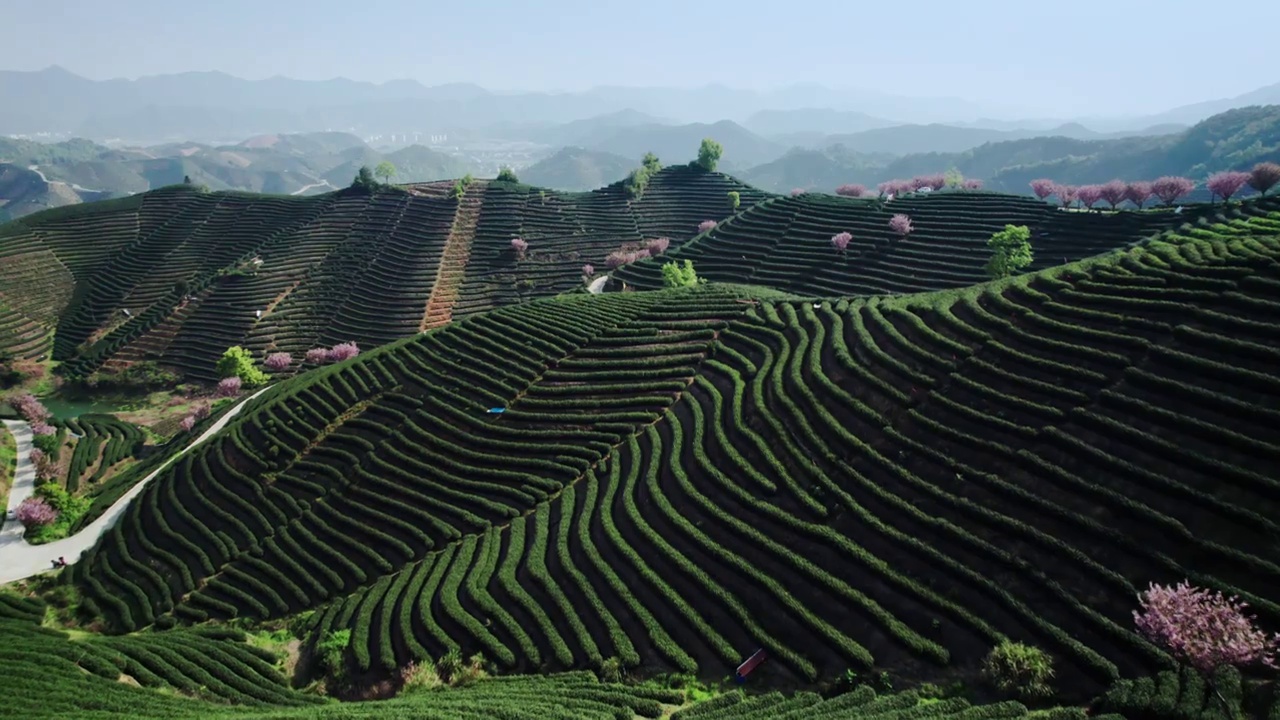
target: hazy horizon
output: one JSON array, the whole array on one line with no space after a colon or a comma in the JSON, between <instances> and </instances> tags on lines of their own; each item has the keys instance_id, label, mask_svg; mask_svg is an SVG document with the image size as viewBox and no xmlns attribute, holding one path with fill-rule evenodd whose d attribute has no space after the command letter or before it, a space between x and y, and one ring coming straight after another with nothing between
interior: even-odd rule
<instances>
[{"instance_id":1,"label":"hazy horizon","mask_svg":"<svg viewBox=\"0 0 1280 720\"><path fill-rule=\"evenodd\" d=\"M479 0L436 7L400 0L353 4L331 0L263 3L234 0L203 6L132 0L127 14L112 5L67 0L55 11L33 3L5 9L11 29L4 69L33 71L55 65L95 80L214 70L254 81L279 76L305 80L349 79L372 82L411 79L429 85L470 82L494 91L579 91L600 86L695 88L713 84L758 91L805 83L913 97L955 97L1025 116L1138 115L1210 99L1232 97L1278 81L1269 35L1280 22L1280 4L1250 0L1225 13L1205 12L1203 4L1131 0L1122 13L1100 0L1081 0L1068 8L994 0L963 4L929 0L909 5L867 5L821 0L775 4L706 0L694 6L674 0L659 0L620 8L582 0L549 0L535 7L508 0ZM1206 49L1205 40L1231 38L1224 50Z\"/></svg>"}]
</instances>

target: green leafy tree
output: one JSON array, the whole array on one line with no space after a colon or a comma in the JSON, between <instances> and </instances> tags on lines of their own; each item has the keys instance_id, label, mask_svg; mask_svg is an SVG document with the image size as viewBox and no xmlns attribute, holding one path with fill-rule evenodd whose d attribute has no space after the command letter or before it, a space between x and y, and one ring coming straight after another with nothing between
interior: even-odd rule
<instances>
[{"instance_id":1,"label":"green leafy tree","mask_svg":"<svg viewBox=\"0 0 1280 720\"><path fill-rule=\"evenodd\" d=\"M215 370L221 378L238 377L245 385L252 386L265 384L270 378L264 372L255 366L250 351L237 345L226 350L215 366Z\"/></svg>"},{"instance_id":2,"label":"green leafy tree","mask_svg":"<svg viewBox=\"0 0 1280 720\"><path fill-rule=\"evenodd\" d=\"M962 186L964 182L964 178L962 174L958 169L953 167L946 172L944 176L944 183L945 187L954 189Z\"/></svg>"},{"instance_id":3,"label":"green leafy tree","mask_svg":"<svg viewBox=\"0 0 1280 720\"><path fill-rule=\"evenodd\" d=\"M1006 225L1004 230L996 233L989 239L988 246L993 251L986 267L988 274L993 278L1003 278L1012 276L1032 262L1033 258L1030 240L1030 229L1026 226Z\"/></svg>"},{"instance_id":4,"label":"green leafy tree","mask_svg":"<svg viewBox=\"0 0 1280 720\"><path fill-rule=\"evenodd\" d=\"M723 148L721 144L710 138L706 138L702 140L698 153L696 164L705 170L710 172L715 170L718 162L721 158L723 153Z\"/></svg>"},{"instance_id":5,"label":"green leafy tree","mask_svg":"<svg viewBox=\"0 0 1280 720\"><path fill-rule=\"evenodd\" d=\"M1028 700L1052 695L1053 691L1050 683L1055 674L1052 657L1039 648L1006 640L991 650L984 661L982 671L983 677L1000 690Z\"/></svg>"},{"instance_id":6,"label":"green leafy tree","mask_svg":"<svg viewBox=\"0 0 1280 720\"><path fill-rule=\"evenodd\" d=\"M388 183L391 177L397 175L397 169L391 162L384 160L379 163L373 170L373 174L377 177L381 179L383 183Z\"/></svg>"},{"instance_id":7,"label":"green leafy tree","mask_svg":"<svg viewBox=\"0 0 1280 720\"><path fill-rule=\"evenodd\" d=\"M644 155L642 162L642 167L651 175L655 174L660 171L662 167L661 162L656 154L649 152Z\"/></svg>"},{"instance_id":8,"label":"green leafy tree","mask_svg":"<svg viewBox=\"0 0 1280 720\"><path fill-rule=\"evenodd\" d=\"M663 264L662 271L664 286L670 288L690 287L698 284L699 280L691 260L685 259L682 265L674 262Z\"/></svg>"},{"instance_id":9,"label":"green leafy tree","mask_svg":"<svg viewBox=\"0 0 1280 720\"><path fill-rule=\"evenodd\" d=\"M367 166L362 166L358 171L350 187L368 192L371 192L377 188L378 184L371 169Z\"/></svg>"},{"instance_id":10,"label":"green leafy tree","mask_svg":"<svg viewBox=\"0 0 1280 720\"><path fill-rule=\"evenodd\" d=\"M731 207L735 210L739 208L740 204L740 193L737 191L729 191L727 194Z\"/></svg>"},{"instance_id":11,"label":"green leafy tree","mask_svg":"<svg viewBox=\"0 0 1280 720\"><path fill-rule=\"evenodd\" d=\"M496 180L500 182L518 183L519 179L512 169L508 167L504 167L499 170Z\"/></svg>"},{"instance_id":12,"label":"green leafy tree","mask_svg":"<svg viewBox=\"0 0 1280 720\"><path fill-rule=\"evenodd\" d=\"M624 181L623 186L629 198L634 199L639 199L643 194L649 181L649 172L643 167L632 170Z\"/></svg>"}]
</instances>

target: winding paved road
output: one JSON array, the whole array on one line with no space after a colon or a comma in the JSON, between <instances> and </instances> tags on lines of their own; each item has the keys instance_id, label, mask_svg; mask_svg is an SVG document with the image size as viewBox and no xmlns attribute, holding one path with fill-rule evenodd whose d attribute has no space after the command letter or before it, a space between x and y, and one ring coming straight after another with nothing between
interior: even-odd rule
<instances>
[{"instance_id":1,"label":"winding paved road","mask_svg":"<svg viewBox=\"0 0 1280 720\"><path fill-rule=\"evenodd\" d=\"M588 286L588 291L593 294L602 294L604 286L609 279L609 275L604 275L592 281Z\"/></svg>"},{"instance_id":2,"label":"winding paved road","mask_svg":"<svg viewBox=\"0 0 1280 720\"><path fill-rule=\"evenodd\" d=\"M142 491L146 484L168 467L173 461L214 435L239 413L248 402L269 388L263 388L232 408L194 441L136 484L98 518L75 535L43 545L31 545L23 539L23 528L19 523L6 521L0 533L0 585L29 577L53 569L52 560L64 556L69 563L77 561L83 552L92 547L106 530L114 524L127 508L129 503ZM29 458L32 440L30 426L25 422L5 420L5 424L17 439L18 457L14 486L10 493L8 508L14 509L34 491L35 469Z\"/></svg>"}]
</instances>

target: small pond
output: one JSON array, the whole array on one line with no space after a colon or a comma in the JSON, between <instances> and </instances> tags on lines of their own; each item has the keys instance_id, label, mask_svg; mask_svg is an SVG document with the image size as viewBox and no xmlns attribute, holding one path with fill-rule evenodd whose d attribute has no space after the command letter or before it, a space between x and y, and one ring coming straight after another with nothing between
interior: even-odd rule
<instances>
[{"instance_id":1,"label":"small pond","mask_svg":"<svg viewBox=\"0 0 1280 720\"><path fill-rule=\"evenodd\" d=\"M99 413L117 413L133 409L138 405L136 401L132 403L116 400L69 399L58 397L45 397L40 400L54 417L63 420L72 419L84 414Z\"/></svg>"}]
</instances>

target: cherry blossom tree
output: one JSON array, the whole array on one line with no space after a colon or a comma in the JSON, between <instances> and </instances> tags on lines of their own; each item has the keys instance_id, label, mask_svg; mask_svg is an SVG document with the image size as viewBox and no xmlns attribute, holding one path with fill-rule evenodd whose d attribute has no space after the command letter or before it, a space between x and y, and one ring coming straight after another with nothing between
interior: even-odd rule
<instances>
[{"instance_id":1,"label":"cherry blossom tree","mask_svg":"<svg viewBox=\"0 0 1280 720\"><path fill-rule=\"evenodd\" d=\"M698 230L699 234L708 232L716 227L717 227L717 222L713 220L703 220L698 226Z\"/></svg>"},{"instance_id":2,"label":"cherry blossom tree","mask_svg":"<svg viewBox=\"0 0 1280 720\"><path fill-rule=\"evenodd\" d=\"M847 247L852 239L852 235L846 231L841 232L832 236L830 242L835 250L842 253L846 251Z\"/></svg>"},{"instance_id":3,"label":"cherry blossom tree","mask_svg":"<svg viewBox=\"0 0 1280 720\"><path fill-rule=\"evenodd\" d=\"M52 416L49 410L33 395L25 392L10 399L9 404L17 412L29 423L36 424L47 422Z\"/></svg>"},{"instance_id":4,"label":"cherry blossom tree","mask_svg":"<svg viewBox=\"0 0 1280 720\"><path fill-rule=\"evenodd\" d=\"M48 480L53 478L57 473L57 468L51 457L39 448L33 448L29 453L28 457L35 467L35 472L38 480Z\"/></svg>"},{"instance_id":5,"label":"cherry blossom tree","mask_svg":"<svg viewBox=\"0 0 1280 720\"><path fill-rule=\"evenodd\" d=\"M1122 181L1118 179L1114 179L1102 185L1099 188L1101 199L1107 202L1112 210L1116 209L1118 205L1126 199L1127 185Z\"/></svg>"},{"instance_id":6,"label":"cherry blossom tree","mask_svg":"<svg viewBox=\"0 0 1280 720\"><path fill-rule=\"evenodd\" d=\"M189 432L193 429L197 422L197 420L194 415L189 415L180 420L180 426L183 431Z\"/></svg>"},{"instance_id":7,"label":"cherry blossom tree","mask_svg":"<svg viewBox=\"0 0 1280 720\"><path fill-rule=\"evenodd\" d=\"M328 362L328 348L313 348L308 350L305 356L305 363L313 365L320 365Z\"/></svg>"},{"instance_id":8,"label":"cherry blossom tree","mask_svg":"<svg viewBox=\"0 0 1280 720\"><path fill-rule=\"evenodd\" d=\"M31 424L32 433L37 436L48 436L56 434L57 431L55 427L43 421L39 421Z\"/></svg>"},{"instance_id":9,"label":"cherry blossom tree","mask_svg":"<svg viewBox=\"0 0 1280 720\"><path fill-rule=\"evenodd\" d=\"M1254 166L1249 173L1248 185L1263 195L1270 189L1280 183L1280 164L1269 162L1263 162Z\"/></svg>"},{"instance_id":10,"label":"cherry blossom tree","mask_svg":"<svg viewBox=\"0 0 1280 720\"><path fill-rule=\"evenodd\" d=\"M517 237L511 240L510 245L517 255L518 257L523 259L528 248L528 243L521 238Z\"/></svg>"},{"instance_id":11,"label":"cherry blossom tree","mask_svg":"<svg viewBox=\"0 0 1280 720\"><path fill-rule=\"evenodd\" d=\"M1127 184L1125 192L1125 199L1133 203L1140 210L1144 204L1152 195L1152 184L1144 181L1138 181Z\"/></svg>"},{"instance_id":12,"label":"cherry blossom tree","mask_svg":"<svg viewBox=\"0 0 1280 720\"><path fill-rule=\"evenodd\" d=\"M905 214L895 214L888 222L890 229L901 237L904 238L912 232L913 228L910 217Z\"/></svg>"},{"instance_id":13,"label":"cherry blossom tree","mask_svg":"<svg viewBox=\"0 0 1280 720\"><path fill-rule=\"evenodd\" d=\"M242 381L238 376L231 376L220 380L215 391L218 397L234 397L241 391Z\"/></svg>"},{"instance_id":14,"label":"cherry blossom tree","mask_svg":"<svg viewBox=\"0 0 1280 720\"><path fill-rule=\"evenodd\" d=\"M663 254L669 247L670 243L670 239L666 237L661 237L652 240L648 243L647 247L650 256Z\"/></svg>"},{"instance_id":15,"label":"cherry blossom tree","mask_svg":"<svg viewBox=\"0 0 1280 720\"><path fill-rule=\"evenodd\" d=\"M1058 197L1058 200L1061 207L1066 208L1070 207L1077 199L1077 188L1067 185L1055 185L1054 190L1052 194Z\"/></svg>"},{"instance_id":16,"label":"cherry blossom tree","mask_svg":"<svg viewBox=\"0 0 1280 720\"><path fill-rule=\"evenodd\" d=\"M620 250L610 253L606 258L606 266L611 269L615 269L628 263L627 258L628 254L624 251Z\"/></svg>"},{"instance_id":17,"label":"cherry blossom tree","mask_svg":"<svg viewBox=\"0 0 1280 720\"><path fill-rule=\"evenodd\" d=\"M970 178L962 181L961 186L963 190L980 190L983 186L983 182L979 179Z\"/></svg>"},{"instance_id":18,"label":"cherry blossom tree","mask_svg":"<svg viewBox=\"0 0 1280 720\"><path fill-rule=\"evenodd\" d=\"M207 403L201 403L193 408L192 415L198 420L208 417L211 413L211 406Z\"/></svg>"},{"instance_id":19,"label":"cherry blossom tree","mask_svg":"<svg viewBox=\"0 0 1280 720\"><path fill-rule=\"evenodd\" d=\"M858 184L843 184L836 188L835 193L841 196L858 198L866 194L867 189L864 185Z\"/></svg>"},{"instance_id":20,"label":"cherry blossom tree","mask_svg":"<svg viewBox=\"0 0 1280 720\"><path fill-rule=\"evenodd\" d=\"M347 342L334 345L327 352L327 358L330 363L335 363L344 361L352 358L359 354L359 349L356 343L352 342Z\"/></svg>"},{"instance_id":21,"label":"cherry blossom tree","mask_svg":"<svg viewBox=\"0 0 1280 720\"><path fill-rule=\"evenodd\" d=\"M584 264L582 268L582 274L585 279L590 279L595 273L595 267L591 264Z\"/></svg>"},{"instance_id":22,"label":"cherry blossom tree","mask_svg":"<svg viewBox=\"0 0 1280 720\"><path fill-rule=\"evenodd\" d=\"M805 189L796 187L798 188L793 188L790 192L790 197L798 197L806 193Z\"/></svg>"},{"instance_id":23,"label":"cherry blossom tree","mask_svg":"<svg viewBox=\"0 0 1280 720\"><path fill-rule=\"evenodd\" d=\"M264 367L274 372L279 372L285 370L292 364L292 357L289 353L281 352L273 353L266 356L263 362Z\"/></svg>"},{"instance_id":24,"label":"cherry blossom tree","mask_svg":"<svg viewBox=\"0 0 1280 720\"><path fill-rule=\"evenodd\" d=\"M919 190L925 188L935 191L942 189L946 183L945 175L941 174L931 174L929 175L917 176L910 181L913 190Z\"/></svg>"},{"instance_id":25,"label":"cherry blossom tree","mask_svg":"<svg viewBox=\"0 0 1280 720\"><path fill-rule=\"evenodd\" d=\"M894 180L880 182L877 186L878 193L882 196L893 194L898 181Z\"/></svg>"},{"instance_id":26,"label":"cherry blossom tree","mask_svg":"<svg viewBox=\"0 0 1280 720\"><path fill-rule=\"evenodd\" d=\"M1192 586L1185 581L1175 586L1164 586L1153 583L1138 597L1142 610L1133 613L1136 626L1143 635L1201 671L1208 673L1223 665L1243 666L1255 664L1276 668L1275 656L1280 647L1280 634L1268 635L1254 624L1255 617L1244 613L1248 605L1235 597L1225 598L1222 593Z\"/></svg>"},{"instance_id":27,"label":"cherry blossom tree","mask_svg":"<svg viewBox=\"0 0 1280 720\"><path fill-rule=\"evenodd\" d=\"M1054 181L1046 178L1032 180L1030 184L1034 194L1040 199L1044 200L1050 196L1055 194L1055 190L1058 186Z\"/></svg>"},{"instance_id":28,"label":"cherry blossom tree","mask_svg":"<svg viewBox=\"0 0 1280 720\"><path fill-rule=\"evenodd\" d=\"M1195 186L1194 182L1187 178L1178 176L1163 176L1152 182L1151 186L1153 194L1169 207L1179 198L1191 192Z\"/></svg>"},{"instance_id":29,"label":"cherry blossom tree","mask_svg":"<svg viewBox=\"0 0 1280 720\"><path fill-rule=\"evenodd\" d=\"M1221 197L1225 203L1251 180L1250 173L1235 171L1226 171L1213 174L1207 180L1206 185L1213 195Z\"/></svg>"},{"instance_id":30,"label":"cherry blossom tree","mask_svg":"<svg viewBox=\"0 0 1280 720\"><path fill-rule=\"evenodd\" d=\"M1091 209L1098 201L1102 199L1102 187L1098 185L1085 185L1077 188L1076 193L1077 198L1084 207Z\"/></svg>"},{"instance_id":31,"label":"cherry blossom tree","mask_svg":"<svg viewBox=\"0 0 1280 720\"><path fill-rule=\"evenodd\" d=\"M26 528L40 527L51 524L56 521L59 515L58 511L43 498L36 496L32 496L23 500L16 510L16 519Z\"/></svg>"}]
</instances>

